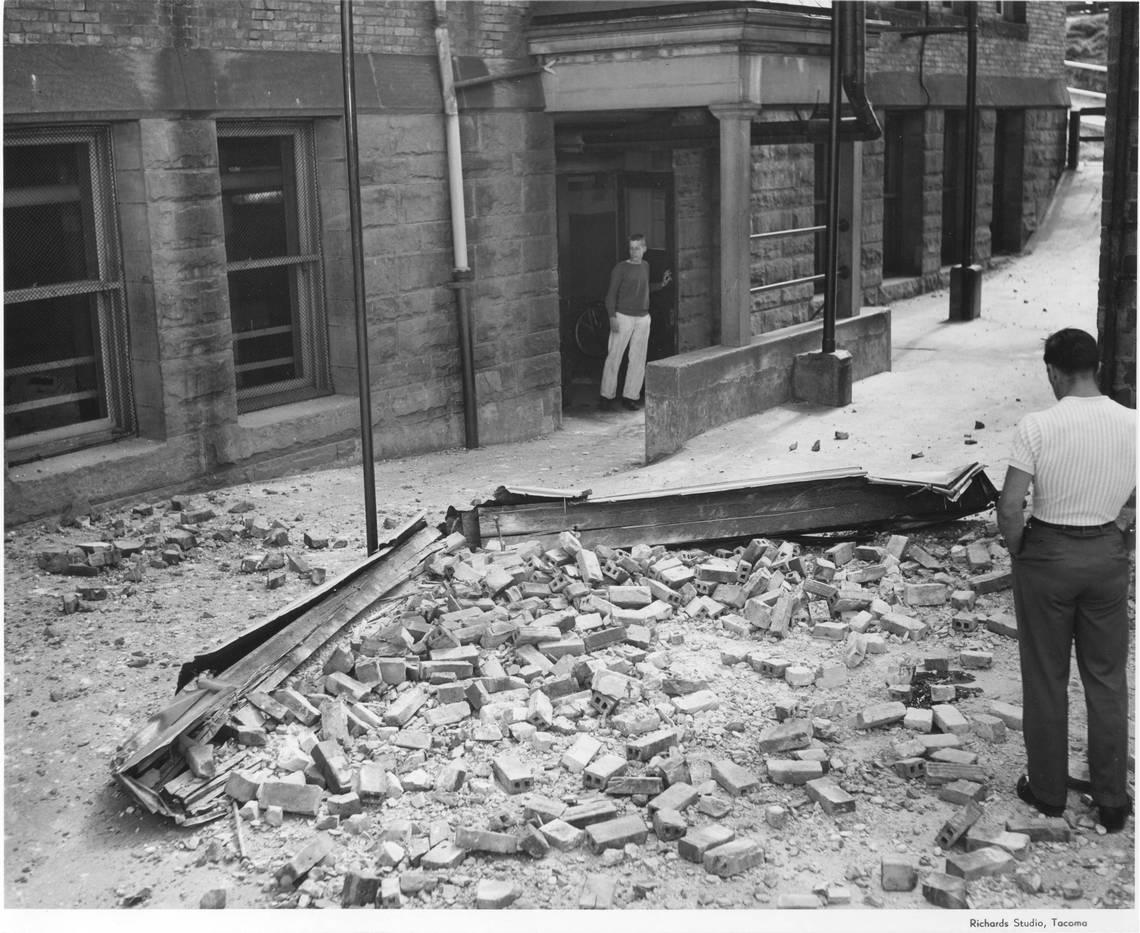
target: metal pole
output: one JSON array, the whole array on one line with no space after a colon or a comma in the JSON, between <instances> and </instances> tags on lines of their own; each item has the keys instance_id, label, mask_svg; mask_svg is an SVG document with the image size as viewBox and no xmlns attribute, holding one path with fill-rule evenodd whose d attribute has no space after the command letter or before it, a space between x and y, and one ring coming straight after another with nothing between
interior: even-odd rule
<instances>
[{"instance_id":1,"label":"metal pole","mask_svg":"<svg viewBox=\"0 0 1140 933\"><path fill-rule=\"evenodd\" d=\"M836 352L836 309L838 290L838 258L839 248L838 235L839 213L839 122L841 99L841 74L840 55L841 43L840 32L842 15L834 3L832 9L830 63L830 102L827 153L828 183L827 194L827 264L823 323L822 352L826 354Z\"/></svg>"},{"instance_id":2,"label":"metal pole","mask_svg":"<svg viewBox=\"0 0 1140 933\"><path fill-rule=\"evenodd\" d=\"M360 207L359 157L357 136L352 15L352 0L341 0L341 29L346 157L348 173L348 190L356 331L358 382L367 551L370 556L378 550L378 539L372 425L362 230Z\"/></svg>"},{"instance_id":3,"label":"metal pole","mask_svg":"<svg viewBox=\"0 0 1140 933\"><path fill-rule=\"evenodd\" d=\"M1081 126L1081 110L1071 110L1069 115L1068 134L1067 169L1074 171L1079 167L1079 153Z\"/></svg>"},{"instance_id":4,"label":"metal pole","mask_svg":"<svg viewBox=\"0 0 1140 933\"><path fill-rule=\"evenodd\" d=\"M966 133L965 146L966 152L964 194L963 226L961 248L961 265L966 270L975 262L975 239L977 187L977 161L978 137L976 95L977 71L977 2L970 2L967 7L967 29L968 47L966 100Z\"/></svg>"}]
</instances>

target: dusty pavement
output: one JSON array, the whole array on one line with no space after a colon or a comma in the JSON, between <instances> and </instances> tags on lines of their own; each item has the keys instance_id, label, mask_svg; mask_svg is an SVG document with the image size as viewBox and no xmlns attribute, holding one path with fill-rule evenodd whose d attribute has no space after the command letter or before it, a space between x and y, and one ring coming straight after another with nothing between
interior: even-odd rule
<instances>
[{"instance_id":1,"label":"dusty pavement","mask_svg":"<svg viewBox=\"0 0 1140 933\"><path fill-rule=\"evenodd\" d=\"M149 908L196 908L206 890L226 887L230 909L295 906L298 898L275 890L272 873L314 834L313 821L290 816L283 827L246 826L251 859L233 859L233 827L228 820L186 831L144 814L109 779L110 760L117 747L171 696L179 663L224 641L310 588L296 573L269 591L262 576L237 571L250 542L207 540L183 562L163 569L147 566L134 583L116 569L100 576L113 598L89 603L89 611L62 615L61 600L78 581L39 570L36 553L60 545L168 531L166 492L96 514L77 529L43 521L5 530L5 924L9 928L153 922ZM644 466L641 415L568 416L561 431L542 441L381 462L376 471L378 507L389 525L422 511L433 521L502 484L590 489L605 494L852 466L889 474L981 462L1000 486L1011 427L1023 413L1051 403L1039 356L1044 336L1063 325L1095 330L1100 165L1088 163L1063 182L1061 195L1027 254L987 274L980 321L948 324L945 291L894 304L894 370L855 384L853 405L836 412L792 404L710 431L664 461ZM763 842L766 863L722 882L655 839L603 859L582 848L540 860L472 854L429 892L411 896L401 914L336 923L337 929L393 924L491 926L580 923L573 913L525 915L518 908L574 907L587 873L617 879L617 906L668 913L593 915L590 923L642 923L687 930L709 918L683 911L723 909L715 922L730 929L792 929L805 919L775 909L784 895L830 892L833 904L810 914L811 926L967 929L966 915L934 909L920 893L883 891L879 863L885 853L914 857L923 873L943 867L933 836L956 808L920 782L905 781L879 764L906 729L858 730L856 713L886 699L886 667L908 654L908 644L888 641L888 652L855 668L839 689L797 688L836 710L834 737L817 741L857 802L856 813L832 817L807 801L802 787L771 784L730 804L720 821ZM1069 798L1075 833L1072 842L1036 842L1015 873L970 882L972 918L1085 922L1093 930L1135 929L1135 830L1101 836L1076 793ZM767 762L756 745L786 687L733 660L733 646L776 649L762 632L743 639L707 617L662 622L659 633L669 674L708 682L720 706L678 721L686 755L699 762L726 757L762 775ZM364 554L359 467L223 489L192 491L192 501L217 513L207 526L231 524L230 507L245 500L261 522L281 521L295 544L305 531L345 541L345 547L303 554L334 577ZM991 701L1020 702L1014 640L984 627L968 638L954 636L948 607L918 610L934 636L919 646L990 651L994 666L975 675L982 692L959 703L966 716L984 715ZM487 822L519 803L478 783L485 756L470 748L475 791L450 804L409 794L377 813L379 825ZM1010 791L1022 765L1020 736L1011 728L1004 743L968 740L993 787L985 815L996 824L1028 815ZM935 557L956 588L969 578L960 545L990 542L998 567L1005 564L984 516L910 536ZM364 840L341 835L345 856L314 879L303 895L318 906L337 903L345 864L376 859ZM558 735L547 753L520 741L521 754L555 763L542 771L541 793L554 798L581 794L581 785L556 765L570 739ZM523 893L511 912L458 915L455 910L474 906L478 883L492 878L515 880ZM835 658L838 648L797 627L779 646L780 653L810 667ZM1012 612L1008 590L978 598L979 619L999 619ZM273 916L273 927L331 925L330 911ZM24 908L116 909L137 903L132 911L39 915ZM1074 702L1073 755L1083 746L1082 704ZM590 731L620 749L623 736L594 722ZM904 560L903 579L928 580L933 573ZM768 820L771 805L792 814L783 829ZM241 925L269 926L266 913L242 914ZM696 826L714 819L704 810L689 815ZM154 515L138 516L131 505L155 505ZM717 792L705 807L715 813L725 797ZM231 910L212 919L223 926L236 921ZM167 913L162 922L190 923L181 913Z\"/></svg>"}]
</instances>

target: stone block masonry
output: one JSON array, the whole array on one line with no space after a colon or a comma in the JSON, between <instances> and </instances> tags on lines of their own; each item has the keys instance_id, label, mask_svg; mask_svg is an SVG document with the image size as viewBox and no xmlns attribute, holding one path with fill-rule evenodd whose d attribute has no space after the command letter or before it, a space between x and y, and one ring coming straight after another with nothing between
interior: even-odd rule
<instances>
[{"instance_id":1,"label":"stone block masonry","mask_svg":"<svg viewBox=\"0 0 1140 933\"><path fill-rule=\"evenodd\" d=\"M260 478L350 462L356 450L356 371L343 135L339 117L312 117L340 111L339 8L323 0L291 0L278 8L197 0L151 6L113 1L72 8L62 0L33 1L5 7L5 55L24 59L15 69L42 79L6 100L6 114L46 123L107 122L116 192L135 417L143 445L134 445L130 468L107 468L124 453L95 447L80 463L59 463L67 482L11 477L5 515L18 521L61 509L66 488L105 500L210 474ZM439 106L434 12L430 4L376 3L357 8L358 93L374 409L379 456L394 457L459 446L464 442L458 337L456 332L445 145ZM537 79L469 91L461 133L468 190L469 261L477 280L468 293L477 327L476 342L480 442L493 444L549 434L561 424L553 132L550 117L534 106ZM322 224L316 242L305 251L323 256L311 307L318 339L327 334L329 363L307 368L317 398L239 416L217 145L217 121L278 119L304 123L312 138L314 185L297 185L314 198L302 208ZM478 2L451 17L452 51L459 58L493 70L529 61L523 36L529 5ZM43 81L45 57L54 57L65 82Z\"/></svg>"}]
</instances>

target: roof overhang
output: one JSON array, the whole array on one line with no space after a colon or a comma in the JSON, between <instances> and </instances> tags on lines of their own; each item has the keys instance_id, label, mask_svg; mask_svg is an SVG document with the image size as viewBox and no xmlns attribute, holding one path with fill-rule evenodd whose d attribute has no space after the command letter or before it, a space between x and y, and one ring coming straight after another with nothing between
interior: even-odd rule
<instances>
[{"instance_id":1,"label":"roof overhang","mask_svg":"<svg viewBox=\"0 0 1140 933\"><path fill-rule=\"evenodd\" d=\"M587 112L640 109L671 109L743 102L766 107L809 106L828 99L831 10L821 6L795 6L742 2L705 4L643 4L557 16L536 15L526 33L528 51L550 69L541 76L548 112Z\"/></svg>"}]
</instances>

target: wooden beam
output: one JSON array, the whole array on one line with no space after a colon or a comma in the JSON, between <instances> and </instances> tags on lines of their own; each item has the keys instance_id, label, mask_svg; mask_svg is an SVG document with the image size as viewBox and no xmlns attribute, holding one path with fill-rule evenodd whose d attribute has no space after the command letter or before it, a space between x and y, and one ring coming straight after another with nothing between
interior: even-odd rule
<instances>
[{"instance_id":1,"label":"wooden beam","mask_svg":"<svg viewBox=\"0 0 1140 933\"><path fill-rule=\"evenodd\" d=\"M996 491L978 465L961 481L943 485L925 479L915 480L870 478L862 470L834 471L771 479L751 484L725 484L677 489L647 494L583 500L554 497L550 501L490 502L476 507L477 525L480 540L500 540L507 545L527 540L555 543L561 530L576 530L585 546L629 547L636 543L671 545L737 538L868 530L906 523L926 523L944 521L986 509L996 497Z\"/></svg>"}]
</instances>

